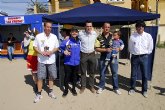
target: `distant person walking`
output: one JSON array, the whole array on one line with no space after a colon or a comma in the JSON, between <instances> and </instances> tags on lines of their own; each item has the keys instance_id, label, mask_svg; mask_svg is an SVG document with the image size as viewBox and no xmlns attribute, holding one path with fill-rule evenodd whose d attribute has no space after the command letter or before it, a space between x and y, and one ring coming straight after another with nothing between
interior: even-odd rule
<instances>
[{"instance_id":1,"label":"distant person walking","mask_svg":"<svg viewBox=\"0 0 165 110\"><path fill-rule=\"evenodd\" d=\"M13 35L13 33L9 33L9 36L7 40L7 44L8 56L8 57L11 62L14 57L13 55L14 53L14 44L16 41L16 39Z\"/></svg>"},{"instance_id":2,"label":"distant person walking","mask_svg":"<svg viewBox=\"0 0 165 110\"><path fill-rule=\"evenodd\" d=\"M51 98L56 98L56 97L53 92L53 88L54 80L55 79L57 78L56 61L55 62L56 57L55 56L55 52L57 52L59 47L59 43L56 35L52 34L51 31L52 27L52 23L48 22L45 22L44 25L44 32L37 35L34 42L34 49L37 51L38 55L38 70L37 74L38 82L37 80L38 91L34 100L35 103L39 101L42 97L41 94L43 82L43 79L46 79L47 73L48 70L49 82L49 93L48 93Z\"/></svg>"},{"instance_id":3,"label":"distant person walking","mask_svg":"<svg viewBox=\"0 0 165 110\"><path fill-rule=\"evenodd\" d=\"M138 31L134 33L130 36L129 45L129 50L132 56L131 57L131 79L130 83L131 89L130 87L129 95L131 95L136 92L135 91L136 81L138 69L140 66L140 68L142 75L142 93L144 97L148 97L147 91L148 83L147 78L148 80L148 55L152 53L153 47L153 41L152 36L148 33L144 31L145 26L146 26L144 22L142 21L138 21L135 26L136 26L136 31Z\"/></svg>"}]
</instances>

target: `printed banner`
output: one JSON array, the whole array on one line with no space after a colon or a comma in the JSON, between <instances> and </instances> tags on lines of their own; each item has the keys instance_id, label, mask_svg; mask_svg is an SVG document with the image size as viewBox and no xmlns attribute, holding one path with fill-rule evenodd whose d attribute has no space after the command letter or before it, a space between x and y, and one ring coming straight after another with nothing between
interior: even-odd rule
<instances>
[{"instance_id":1,"label":"printed banner","mask_svg":"<svg viewBox=\"0 0 165 110\"><path fill-rule=\"evenodd\" d=\"M13 17L7 17L3 18L5 19L5 24L17 24L24 23L24 16L17 16Z\"/></svg>"}]
</instances>

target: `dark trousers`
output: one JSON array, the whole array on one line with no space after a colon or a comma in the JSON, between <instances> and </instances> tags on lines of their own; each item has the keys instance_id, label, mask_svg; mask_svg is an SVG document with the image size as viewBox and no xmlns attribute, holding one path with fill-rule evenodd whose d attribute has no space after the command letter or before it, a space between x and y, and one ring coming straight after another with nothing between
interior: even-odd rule
<instances>
[{"instance_id":1,"label":"dark trousers","mask_svg":"<svg viewBox=\"0 0 165 110\"><path fill-rule=\"evenodd\" d=\"M94 52L89 54L87 53L82 53L81 51L81 60L80 64L81 76L81 87L86 87L86 73L88 69L89 71L88 75L89 73L89 85L90 87L94 87L94 79L96 67L95 64L96 66L96 62L95 53Z\"/></svg>"},{"instance_id":2,"label":"dark trousers","mask_svg":"<svg viewBox=\"0 0 165 110\"><path fill-rule=\"evenodd\" d=\"M70 79L72 84L72 89L76 90L75 89L77 79L77 75L79 70L79 65L75 66L68 65L64 65L65 74L64 81L65 90L68 90L69 89L69 85Z\"/></svg>"},{"instance_id":3,"label":"dark trousers","mask_svg":"<svg viewBox=\"0 0 165 110\"><path fill-rule=\"evenodd\" d=\"M142 75L142 92L146 92L147 90L147 88L148 84L147 86L148 82L147 84L148 74L147 76L148 72L148 55L132 55L131 60L131 79L130 86L131 84L131 89L135 89L136 83L137 74L139 66L140 66L141 71Z\"/></svg>"}]
</instances>

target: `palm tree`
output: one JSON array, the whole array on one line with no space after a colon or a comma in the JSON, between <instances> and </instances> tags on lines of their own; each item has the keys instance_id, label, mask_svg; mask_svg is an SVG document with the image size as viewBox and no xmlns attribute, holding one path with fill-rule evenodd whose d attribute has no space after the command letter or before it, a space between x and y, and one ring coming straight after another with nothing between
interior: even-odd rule
<instances>
[{"instance_id":1,"label":"palm tree","mask_svg":"<svg viewBox=\"0 0 165 110\"><path fill-rule=\"evenodd\" d=\"M27 13L26 11L27 14L40 13L48 13L48 5L43 3L39 2L36 0L35 1L31 0L32 1L28 4Z\"/></svg>"}]
</instances>

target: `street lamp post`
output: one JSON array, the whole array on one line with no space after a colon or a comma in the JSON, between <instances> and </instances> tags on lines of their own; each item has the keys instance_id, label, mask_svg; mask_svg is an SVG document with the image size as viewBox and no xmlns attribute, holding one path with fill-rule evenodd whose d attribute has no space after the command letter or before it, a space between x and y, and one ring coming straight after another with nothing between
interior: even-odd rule
<instances>
[{"instance_id":1,"label":"street lamp post","mask_svg":"<svg viewBox=\"0 0 165 110\"><path fill-rule=\"evenodd\" d=\"M156 14L158 14L158 4L159 0L156 0ZM156 19L156 24L158 27L158 19Z\"/></svg>"}]
</instances>

